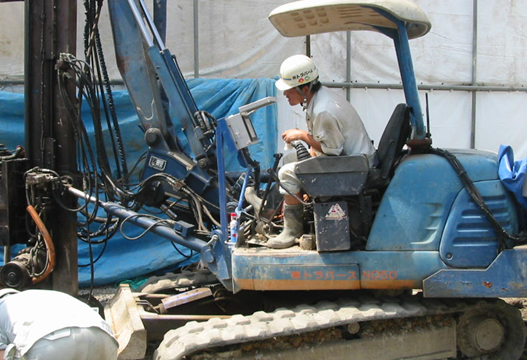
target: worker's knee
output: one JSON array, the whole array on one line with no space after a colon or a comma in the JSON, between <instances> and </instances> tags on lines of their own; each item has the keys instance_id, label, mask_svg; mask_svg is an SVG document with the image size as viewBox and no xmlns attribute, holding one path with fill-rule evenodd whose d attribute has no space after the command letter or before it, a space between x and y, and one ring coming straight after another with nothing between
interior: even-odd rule
<instances>
[{"instance_id":1,"label":"worker's knee","mask_svg":"<svg viewBox=\"0 0 527 360\"><path fill-rule=\"evenodd\" d=\"M301 184L299 180L294 171L295 163L288 163L281 167L278 173L279 180L281 185L279 190L282 195L286 195L290 193L295 194L299 193L302 189Z\"/></svg>"}]
</instances>

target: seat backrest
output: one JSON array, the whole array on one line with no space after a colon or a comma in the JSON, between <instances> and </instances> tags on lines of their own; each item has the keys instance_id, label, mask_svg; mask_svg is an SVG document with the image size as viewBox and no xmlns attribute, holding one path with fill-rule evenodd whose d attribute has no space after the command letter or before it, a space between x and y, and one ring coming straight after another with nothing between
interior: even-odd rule
<instances>
[{"instance_id":1,"label":"seat backrest","mask_svg":"<svg viewBox=\"0 0 527 360\"><path fill-rule=\"evenodd\" d=\"M382 135L377 150L377 164L370 174L368 182L368 187L373 187L387 184L393 172L393 167L410 135L411 130L410 119L410 109L406 104L402 103L397 105Z\"/></svg>"}]
</instances>

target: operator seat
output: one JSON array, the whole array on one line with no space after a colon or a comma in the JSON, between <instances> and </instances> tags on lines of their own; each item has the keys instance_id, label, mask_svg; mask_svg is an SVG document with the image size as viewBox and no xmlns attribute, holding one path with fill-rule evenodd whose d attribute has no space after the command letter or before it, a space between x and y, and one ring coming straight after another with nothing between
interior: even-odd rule
<instances>
[{"instance_id":1,"label":"operator seat","mask_svg":"<svg viewBox=\"0 0 527 360\"><path fill-rule=\"evenodd\" d=\"M381 137L377 151L377 163L373 168L369 167L368 161L365 155L327 156L317 156L298 162L295 167L295 171L304 188L309 195L315 197L347 196L358 195L368 188L382 188L388 185L394 171L394 167L411 132L410 119L410 109L405 103L397 105Z\"/></svg>"},{"instance_id":2,"label":"operator seat","mask_svg":"<svg viewBox=\"0 0 527 360\"><path fill-rule=\"evenodd\" d=\"M403 148L409 137L411 132L410 117L410 107L406 104L402 103L397 105L381 137L377 151L377 163L373 169L371 169L368 175L367 188L378 188L387 186L390 180L393 175L395 162L399 159Z\"/></svg>"}]
</instances>

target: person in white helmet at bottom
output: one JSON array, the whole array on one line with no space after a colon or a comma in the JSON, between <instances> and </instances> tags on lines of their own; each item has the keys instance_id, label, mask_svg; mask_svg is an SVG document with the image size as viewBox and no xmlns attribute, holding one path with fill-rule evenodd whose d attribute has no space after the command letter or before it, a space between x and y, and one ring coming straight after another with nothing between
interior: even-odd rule
<instances>
[{"instance_id":1,"label":"person in white helmet at bottom","mask_svg":"<svg viewBox=\"0 0 527 360\"><path fill-rule=\"evenodd\" d=\"M360 117L352 105L344 98L321 85L318 70L313 60L305 55L295 55L286 59L282 64L280 70L280 78L275 84L277 89L282 91L291 106L302 105L306 113L306 119L308 131L297 129L286 130L282 135L283 140L288 144L296 140L302 141L308 145L311 156L366 154L371 168L374 164L375 149ZM278 175L280 182L280 192L284 197L284 229L278 236L270 238L267 243L268 247L277 249L290 247L295 244L295 240L303 234L303 206L301 202L302 196L302 186L294 171L295 161L282 166Z\"/></svg>"},{"instance_id":2,"label":"person in white helmet at bottom","mask_svg":"<svg viewBox=\"0 0 527 360\"><path fill-rule=\"evenodd\" d=\"M79 300L65 293L51 290L32 290L18 291L13 288L0 289L0 359L13 360L113 360L117 359L118 345L107 322L91 307Z\"/></svg>"}]
</instances>

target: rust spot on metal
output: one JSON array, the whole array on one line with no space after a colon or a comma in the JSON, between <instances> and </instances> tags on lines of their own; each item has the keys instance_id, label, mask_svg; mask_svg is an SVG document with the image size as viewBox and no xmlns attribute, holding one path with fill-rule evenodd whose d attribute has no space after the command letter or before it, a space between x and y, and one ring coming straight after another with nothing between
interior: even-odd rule
<instances>
[{"instance_id":1,"label":"rust spot on metal","mask_svg":"<svg viewBox=\"0 0 527 360\"><path fill-rule=\"evenodd\" d=\"M130 60L127 58L120 56L116 56L116 61L118 68L120 71L125 73L127 72L129 68L129 64Z\"/></svg>"},{"instance_id":2,"label":"rust spot on metal","mask_svg":"<svg viewBox=\"0 0 527 360\"><path fill-rule=\"evenodd\" d=\"M483 284L484 286L488 288L492 288L493 287L493 283L492 282L488 282L484 281Z\"/></svg>"}]
</instances>

